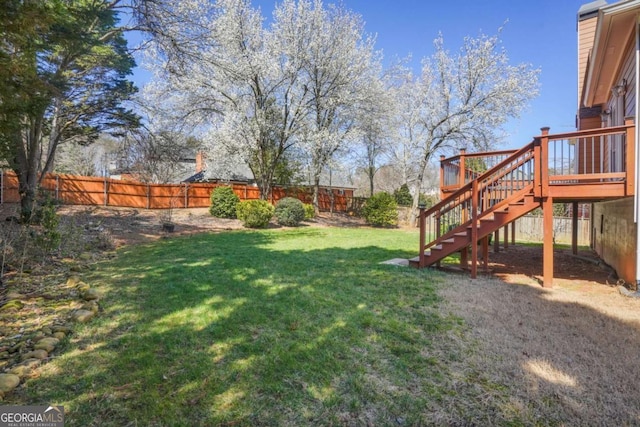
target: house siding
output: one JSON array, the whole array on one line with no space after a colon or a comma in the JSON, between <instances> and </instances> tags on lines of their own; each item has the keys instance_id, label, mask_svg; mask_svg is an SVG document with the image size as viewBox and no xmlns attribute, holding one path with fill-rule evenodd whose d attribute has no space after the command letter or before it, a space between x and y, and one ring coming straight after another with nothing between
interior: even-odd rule
<instances>
[{"instance_id":1,"label":"house siding","mask_svg":"<svg viewBox=\"0 0 640 427\"><path fill-rule=\"evenodd\" d=\"M590 53L593 46L597 22L597 16L578 21L578 90L577 94L579 104L582 97L584 81L585 80L587 65Z\"/></svg>"},{"instance_id":2,"label":"house siding","mask_svg":"<svg viewBox=\"0 0 640 427\"><path fill-rule=\"evenodd\" d=\"M633 197L618 200L598 203L594 204L592 220L592 227L593 245L596 252L604 262L614 268L619 278L631 283L635 283L636 224L633 219Z\"/></svg>"}]
</instances>

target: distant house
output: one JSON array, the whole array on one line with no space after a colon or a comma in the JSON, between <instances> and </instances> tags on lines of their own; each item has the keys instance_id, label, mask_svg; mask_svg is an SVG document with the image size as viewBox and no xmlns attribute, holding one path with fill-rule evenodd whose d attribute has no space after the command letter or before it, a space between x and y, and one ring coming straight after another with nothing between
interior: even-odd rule
<instances>
[{"instance_id":1,"label":"distant house","mask_svg":"<svg viewBox=\"0 0 640 427\"><path fill-rule=\"evenodd\" d=\"M436 263L453 252L460 252L462 265L470 267L472 277L476 274L480 250L487 257L487 237L503 229L507 234L509 225L532 210L541 207L544 215L543 286L550 286L553 282L553 203L570 203L574 227L572 250L577 253L577 218L585 212L577 208L580 203L591 203L591 246L604 261L613 267L621 278L630 283L640 283L640 229L637 225L640 214L640 199L636 190L640 183L638 138L638 72L640 59L640 0L624 0L609 4L601 0L582 5L577 14L577 131L550 135L548 127L520 150L458 155L441 161L441 187L442 201L421 214L421 252L411 262L414 266L425 267ZM489 165L489 169L480 175L464 165L471 160Z\"/></svg>"}]
</instances>

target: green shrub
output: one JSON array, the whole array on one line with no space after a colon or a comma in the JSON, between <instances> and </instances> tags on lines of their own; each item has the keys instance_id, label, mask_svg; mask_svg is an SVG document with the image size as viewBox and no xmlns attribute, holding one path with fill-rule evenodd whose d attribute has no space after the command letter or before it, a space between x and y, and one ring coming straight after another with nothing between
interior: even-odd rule
<instances>
[{"instance_id":1,"label":"green shrub","mask_svg":"<svg viewBox=\"0 0 640 427\"><path fill-rule=\"evenodd\" d=\"M304 218L305 220L309 220L315 218L316 213L313 204L304 203L303 205L304 209Z\"/></svg>"},{"instance_id":2,"label":"green shrub","mask_svg":"<svg viewBox=\"0 0 640 427\"><path fill-rule=\"evenodd\" d=\"M439 202L439 198L437 196L433 195L428 195L421 193L420 192L419 199L419 204L423 205L428 209L433 206Z\"/></svg>"},{"instance_id":3,"label":"green shrub","mask_svg":"<svg viewBox=\"0 0 640 427\"><path fill-rule=\"evenodd\" d=\"M212 216L220 218L236 218L236 208L240 200L231 187L216 187L212 192L210 197L211 205L209 211Z\"/></svg>"},{"instance_id":4,"label":"green shrub","mask_svg":"<svg viewBox=\"0 0 640 427\"><path fill-rule=\"evenodd\" d=\"M244 226L248 228L263 228L267 226L274 213L274 207L268 202L264 200L251 200L247 201L243 201L237 204L236 212L237 218L242 221Z\"/></svg>"},{"instance_id":5,"label":"green shrub","mask_svg":"<svg viewBox=\"0 0 640 427\"><path fill-rule=\"evenodd\" d=\"M303 204L298 198L286 197L280 200L279 200L275 207L275 214L278 224L286 226L298 226L300 222L304 220L305 216L305 209Z\"/></svg>"},{"instance_id":6,"label":"green shrub","mask_svg":"<svg viewBox=\"0 0 640 427\"><path fill-rule=\"evenodd\" d=\"M408 185L405 183L399 188L394 191L394 197L396 201L399 206L409 206L413 203L413 198L410 192Z\"/></svg>"},{"instance_id":7,"label":"green shrub","mask_svg":"<svg viewBox=\"0 0 640 427\"><path fill-rule=\"evenodd\" d=\"M59 230L59 217L56 211L56 208L51 199L47 199L44 204L38 207L38 222L42 228L36 235L36 244L48 254L55 250L60 246L61 238L61 234Z\"/></svg>"},{"instance_id":8,"label":"green shrub","mask_svg":"<svg viewBox=\"0 0 640 427\"><path fill-rule=\"evenodd\" d=\"M385 192L381 192L375 194L367 200L362 210L362 215L368 224L375 226L380 226L384 227L397 225L398 221L398 217L397 204L395 198L390 194Z\"/></svg>"}]
</instances>

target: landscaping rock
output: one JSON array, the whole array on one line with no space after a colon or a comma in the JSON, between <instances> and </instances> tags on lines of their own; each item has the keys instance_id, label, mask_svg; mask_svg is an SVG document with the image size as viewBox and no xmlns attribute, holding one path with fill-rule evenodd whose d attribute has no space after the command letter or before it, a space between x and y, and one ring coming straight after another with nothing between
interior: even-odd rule
<instances>
[{"instance_id":1,"label":"landscaping rock","mask_svg":"<svg viewBox=\"0 0 640 427\"><path fill-rule=\"evenodd\" d=\"M81 307L83 308L82 309L90 311L96 314L99 312L99 307L97 302L95 301L91 301Z\"/></svg>"},{"instance_id":2,"label":"landscaping rock","mask_svg":"<svg viewBox=\"0 0 640 427\"><path fill-rule=\"evenodd\" d=\"M38 342L35 344L34 349L37 350L44 350L50 353L54 350L57 345L58 345L59 341L57 338L52 337L48 337L42 339Z\"/></svg>"},{"instance_id":3,"label":"landscaping rock","mask_svg":"<svg viewBox=\"0 0 640 427\"><path fill-rule=\"evenodd\" d=\"M31 373L32 369L28 366L24 365L17 365L10 369L8 373L10 374L20 376L18 377L23 378Z\"/></svg>"},{"instance_id":4,"label":"landscaping rock","mask_svg":"<svg viewBox=\"0 0 640 427\"><path fill-rule=\"evenodd\" d=\"M51 328L47 327L43 327L42 330L42 332L46 335L51 335L52 333L52 332Z\"/></svg>"},{"instance_id":5,"label":"landscaping rock","mask_svg":"<svg viewBox=\"0 0 640 427\"><path fill-rule=\"evenodd\" d=\"M21 341L9 348L9 353L14 353L20 350L26 346L26 342L22 341Z\"/></svg>"},{"instance_id":6,"label":"landscaping rock","mask_svg":"<svg viewBox=\"0 0 640 427\"><path fill-rule=\"evenodd\" d=\"M36 342L42 339L46 336L44 332L40 331L39 331L32 337L33 342Z\"/></svg>"},{"instance_id":7,"label":"landscaping rock","mask_svg":"<svg viewBox=\"0 0 640 427\"><path fill-rule=\"evenodd\" d=\"M48 353L47 351L42 349L37 349L39 350L34 350L23 355L23 360L32 359L37 359L42 360L47 358L48 357Z\"/></svg>"},{"instance_id":8,"label":"landscaping rock","mask_svg":"<svg viewBox=\"0 0 640 427\"><path fill-rule=\"evenodd\" d=\"M8 359L10 356L9 352L7 351L2 351L4 352L0 352L0 360Z\"/></svg>"},{"instance_id":9,"label":"landscaping rock","mask_svg":"<svg viewBox=\"0 0 640 427\"><path fill-rule=\"evenodd\" d=\"M87 284L83 282L78 282L80 283L77 283L76 287L79 291L84 292L88 291L90 288L91 287Z\"/></svg>"},{"instance_id":10,"label":"landscaping rock","mask_svg":"<svg viewBox=\"0 0 640 427\"><path fill-rule=\"evenodd\" d=\"M0 312L3 312L18 311L22 309L24 305L21 301L17 300L10 300L0 308Z\"/></svg>"},{"instance_id":11,"label":"landscaping rock","mask_svg":"<svg viewBox=\"0 0 640 427\"><path fill-rule=\"evenodd\" d=\"M19 292L13 291L9 291L6 296L6 299L9 300L19 300L25 297L21 294Z\"/></svg>"},{"instance_id":12,"label":"landscaping rock","mask_svg":"<svg viewBox=\"0 0 640 427\"><path fill-rule=\"evenodd\" d=\"M92 311L82 309L77 311L73 314L73 319L79 323L83 323L87 322L92 319L95 315L96 314Z\"/></svg>"},{"instance_id":13,"label":"landscaping rock","mask_svg":"<svg viewBox=\"0 0 640 427\"><path fill-rule=\"evenodd\" d=\"M75 275L71 275L67 280L66 284L71 287L74 286L81 282L80 281L79 277Z\"/></svg>"},{"instance_id":14,"label":"landscaping rock","mask_svg":"<svg viewBox=\"0 0 640 427\"><path fill-rule=\"evenodd\" d=\"M100 295L96 289L90 288L83 292L82 298L86 301L92 301L100 299Z\"/></svg>"},{"instance_id":15,"label":"landscaping rock","mask_svg":"<svg viewBox=\"0 0 640 427\"><path fill-rule=\"evenodd\" d=\"M53 337L58 339L61 340L65 338L66 336L64 332L54 332L53 335Z\"/></svg>"},{"instance_id":16,"label":"landscaping rock","mask_svg":"<svg viewBox=\"0 0 640 427\"><path fill-rule=\"evenodd\" d=\"M52 329L54 333L63 332L61 333L67 334L71 333L72 330L71 327L65 325L61 325L59 326L54 326Z\"/></svg>"},{"instance_id":17,"label":"landscaping rock","mask_svg":"<svg viewBox=\"0 0 640 427\"><path fill-rule=\"evenodd\" d=\"M29 369L33 369L40 365L41 364L41 360L33 358L26 359L26 360L15 366L25 366L29 368Z\"/></svg>"},{"instance_id":18,"label":"landscaping rock","mask_svg":"<svg viewBox=\"0 0 640 427\"><path fill-rule=\"evenodd\" d=\"M0 393L5 394L10 392L18 386L20 382L20 377L16 375L12 374L0 374Z\"/></svg>"}]
</instances>

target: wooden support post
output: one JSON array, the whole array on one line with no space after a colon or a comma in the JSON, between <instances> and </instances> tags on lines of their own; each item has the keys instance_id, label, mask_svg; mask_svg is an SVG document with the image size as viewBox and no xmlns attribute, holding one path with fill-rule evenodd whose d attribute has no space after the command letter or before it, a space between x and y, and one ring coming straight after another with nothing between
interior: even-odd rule
<instances>
[{"instance_id":1,"label":"wooden support post","mask_svg":"<svg viewBox=\"0 0 640 427\"><path fill-rule=\"evenodd\" d=\"M578 253L578 202L573 202L572 205L572 253L577 256Z\"/></svg>"},{"instance_id":2,"label":"wooden support post","mask_svg":"<svg viewBox=\"0 0 640 427\"><path fill-rule=\"evenodd\" d=\"M436 213L436 231L435 233L437 239L441 236L442 224L441 215L440 217L441 212L439 211L437 212ZM436 263L436 267L439 268L442 266L439 259Z\"/></svg>"},{"instance_id":3,"label":"wooden support post","mask_svg":"<svg viewBox=\"0 0 640 427\"><path fill-rule=\"evenodd\" d=\"M466 169L465 155L466 151L465 149L461 149L460 151L459 164L459 169L458 188L460 188L465 185Z\"/></svg>"},{"instance_id":4,"label":"wooden support post","mask_svg":"<svg viewBox=\"0 0 640 427\"><path fill-rule=\"evenodd\" d=\"M636 155L635 150L635 127L628 127L626 133L625 142L626 164L626 192L627 196L634 195L635 177L635 159ZM625 125L634 125L634 117L625 117Z\"/></svg>"},{"instance_id":5,"label":"wooden support post","mask_svg":"<svg viewBox=\"0 0 640 427\"><path fill-rule=\"evenodd\" d=\"M511 244L514 245L515 245L516 223L516 221L513 221L511 224Z\"/></svg>"},{"instance_id":6,"label":"wooden support post","mask_svg":"<svg viewBox=\"0 0 640 427\"><path fill-rule=\"evenodd\" d=\"M504 249L507 250L509 245L509 228L508 224L504 226Z\"/></svg>"},{"instance_id":7,"label":"wooden support post","mask_svg":"<svg viewBox=\"0 0 640 427\"><path fill-rule=\"evenodd\" d=\"M494 233L494 253L498 253L500 249L500 233L498 228Z\"/></svg>"},{"instance_id":8,"label":"wooden support post","mask_svg":"<svg viewBox=\"0 0 640 427\"><path fill-rule=\"evenodd\" d=\"M483 268L485 272L488 272L488 259L489 253L488 249L489 247L489 237L487 234L482 240L482 246Z\"/></svg>"},{"instance_id":9,"label":"wooden support post","mask_svg":"<svg viewBox=\"0 0 640 427\"><path fill-rule=\"evenodd\" d=\"M440 200L443 200L445 197L443 189L445 184L445 181L444 176L445 178L444 164L445 156L440 154Z\"/></svg>"},{"instance_id":10,"label":"wooden support post","mask_svg":"<svg viewBox=\"0 0 640 427\"><path fill-rule=\"evenodd\" d=\"M460 265L462 269L467 269L468 267L468 247L464 247L460 252Z\"/></svg>"},{"instance_id":11,"label":"wooden support post","mask_svg":"<svg viewBox=\"0 0 640 427\"><path fill-rule=\"evenodd\" d=\"M471 278L475 279L477 276L478 248L478 183L475 179L472 183L472 202L471 225L471 272Z\"/></svg>"},{"instance_id":12,"label":"wooden support post","mask_svg":"<svg viewBox=\"0 0 640 427\"><path fill-rule=\"evenodd\" d=\"M549 139L548 136L550 127L541 127L542 136L540 146L540 167L541 197L547 197L549 194L549 174L548 170L549 166L548 161L549 150L548 143Z\"/></svg>"},{"instance_id":13,"label":"wooden support post","mask_svg":"<svg viewBox=\"0 0 640 427\"><path fill-rule=\"evenodd\" d=\"M549 197L544 198L542 203L543 215L543 287L553 287L553 199Z\"/></svg>"},{"instance_id":14,"label":"wooden support post","mask_svg":"<svg viewBox=\"0 0 640 427\"><path fill-rule=\"evenodd\" d=\"M533 181L534 189L534 195L536 198L540 198L542 193L541 178L541 169L540 165L541 153L541 142L540 138L536 138L534 142L534 183Z\"/></svg>"}]
</instances>

